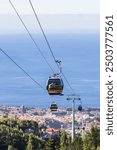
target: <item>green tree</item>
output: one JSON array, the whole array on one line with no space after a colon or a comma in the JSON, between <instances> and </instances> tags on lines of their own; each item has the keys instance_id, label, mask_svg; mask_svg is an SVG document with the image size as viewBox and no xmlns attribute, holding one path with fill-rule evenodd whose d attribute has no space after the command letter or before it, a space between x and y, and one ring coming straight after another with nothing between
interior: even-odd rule
<instances>
[{"instance_id":1,"label":"green tree","mask_svg":"<svg viewBox=\"0 0 117 150\"><path fill-rule=\"evenodd\" d=\"M58 136L54 138L54 140L55 150L60 150L60 137Z\"/></svg>"},{"instance_id":2,"label":"green tree","mask_svg":"<svg viewBox=\"0 0 117 150\"><path fill-rule=\"evenodd\" d=\"M95 148L96 150L97 148L100 144L100 129L96 127L92 127L91 130L91 132L92 142Z\"/></svg>"},{"instance_id":3,"label":"green tree","mask_svg":"<svg viewBox=\"0 0 117 150\"><path fill-rule=\"evenodd\" d=\"M9 135L10 138L9 141L10 145L14 146L12 147L19 149L17 150L21 150L25 148L25 144L24 139L23 132L22 132L15 128L14 130L14 128L12 129L11 127Z\"/></svg>"},{"instance_id":4,"label":"green tree","mask_svg":"<svg viewBox=\"0 0 117 150\"><path fill-rule=\"evenodd\" d=\"M67 150L67 148L69 144L68 145L68 140L66 132L63 130L62 130L60 134L60 150Z\"/></svg>"},{"instance_id":5,"label":"green tree","mask_svg":"<svg viewBox=\"0 0 117 150\"><path fill-rule=\"evenodd\" d=\"M34 142L32 134L30 134L29 137L28 143L26 149L27 150L34 150L34 147L33 140Z\"/></svg>"},{"instance_id":6,"label":"green tree","mask_svg":"<svg viewBox=\"0 0 117 150\"><path fill-rule=\"evenodd\" d=\"M39 140L39 137L32 134L30 134L29 137L27 145L26 150L41 150L43 146L43 142L40 138Z\"/></svg>"},{"instance_id":7,"label":"green tree","mask_svg":"<svg viewBox=\"0 0 117 150\"><path fill-rule=\"evenodd\" d=\"M67 146L67 150L74 150L74 145L72 141L71 142L71 137L68 137L67 140L67 144L68 142Z\"/></svg>"},{"instance_id":8,"label":"green tree","mask_svg":"<svg viewBox=\"0 0 117 150\"><path fill-rule=\"evenodd\" d=\"M81 137L76 137L73 143L74 150L83 150L83 141Z\"/></svg>"},{"instance_id":9,"label":"green tree","mask_svg":"<svg viewBox=\"0 0 117 150\"><path fill-rule=\"evenodd\" d=\"M86 133L86 135L85 135L83 144L84 146L84 150L91 150L92 144L93 146L91 136L89 133L90 132Z\"/></svg>"},{"instance_id":10,"label":"green tree","mask_svg":"<svg viewBox=\"0 0 117 150\"><path fill-rule=\"evenodd\" d=\"M90 132L88 132L85 134L84 141L84 150L97 150L97 148L100 144L100 129L96 127L92 127Z\"/></svg>"},{"instance_id":11,"label":"green tree","mask_svg":"<svg viewBox=\"0 0 117 150\"><path fill-rule=\"evenodd\" d=\"M46 140L45 146L45 150L55 150L55 146L54 148L55 144L54 146L54 140L51 138L50 138Z\"/></svg>"},{"instance_id":12,"label":"green tree","mask_svg":"<svg viewBox=\"0 0 117 150\"><path fill-rule=\"evenodd\" d=\"M96 150L100 150L100 146L98 146Z\"/></svg>"},{"instance_id":13,"label":"green tree","mask_svg":"<svg viewBox=\"0 0 117 150\"><path fill-rule=\"evenodd\" d=\"M8 148L8 150L15 150L12 145L9 145Z\"/></svg>"}]
</instances>

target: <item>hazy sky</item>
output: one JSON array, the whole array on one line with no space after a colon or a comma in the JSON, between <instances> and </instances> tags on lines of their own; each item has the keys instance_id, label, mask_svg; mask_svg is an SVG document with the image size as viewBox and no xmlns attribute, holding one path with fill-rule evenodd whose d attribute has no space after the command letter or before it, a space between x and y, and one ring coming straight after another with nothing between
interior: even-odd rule
<instances>
[{"instance_id":1,"label":"hazy sky","mask_svg":"<svg viewBox=\"0 0 117 150\"><path fill-rule=\"evenodd\" d=\"M39 13L87 13L99 13L99 0L32 0L33 4L34 4L35 8L38 12ZM31 14L32 12L30 8L29 1L30 0L11 0L20 11L20 13L27 14ZM13 13L13 11L9 3L9 0L0 0L0 14Z\"/></svg>"},{"instance_id":2,"label":"hazy sky","mask_svg":"<svg viewBox=\"0 0 117 150\"><path fill-rule=\"evenodd\" d=\"M31 0L33 4L41 22L44 27L45 31L50 33L55 32L81 32L87 30L88 32L96 30L96 31L99 30L99 0ZM1 34L12 33L18 33L25 32L25 30L18 18L16 14L10 4L9 0L0 0L0 21L1 19L0 26L0 32ZM13 4L16 8L18 12L21 16L23 20L30 30L31 32L35 33L39 32L39 30L36 19L35 18L32 10L29 3L29 0L11 0ZM50 16L49 15L49 14L55 14Z\"/></svg>"}]
</instances>

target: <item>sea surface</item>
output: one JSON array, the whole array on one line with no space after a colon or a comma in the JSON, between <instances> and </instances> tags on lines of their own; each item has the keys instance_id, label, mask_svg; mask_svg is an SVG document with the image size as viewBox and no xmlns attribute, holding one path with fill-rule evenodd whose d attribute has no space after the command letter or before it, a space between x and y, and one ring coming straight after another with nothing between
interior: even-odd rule
<instances>
[{"instance_id":1,"label":"sea surface","mask_svg":"<svg viewBox=\"0 0 117 150\"><path fill-rule=\"evenodd\" d=\"M47 37L49 41L54 54L57 59L62 61L62 68L65 75L71 86L74 90L76 94L80 96L82 101L83 107L87 108L88 107L100 107L100 44L99 33L84 34L80 34L48 34ZM48 108L54 100L58 105L58 107L71 107L71 102L66 100L68 95L72 94L71 90L69 87L63 76L64 85L65 85L63 93L64 93L64 96L48 96L47 92L46 92L37 85L28 77L7 57L0 51L0 105L20 105L31 106L35 107ZM46 82L49 76L53 74L52 72L30 38L27 34L16 34L10 35L0 35L0 47L19 65L46 89ZM39 47L43 53L43 54L55 72L59 72L58 71L57 67L42 35L38 35L34 34L33 36ZM76 102L76 107L78 106L79 102Z\"/></svg>"}]
</instances>

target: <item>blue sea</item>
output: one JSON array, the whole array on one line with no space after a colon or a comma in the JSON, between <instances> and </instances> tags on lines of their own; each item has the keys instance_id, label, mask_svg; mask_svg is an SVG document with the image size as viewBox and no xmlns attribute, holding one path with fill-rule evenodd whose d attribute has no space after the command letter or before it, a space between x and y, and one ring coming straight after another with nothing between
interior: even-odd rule
<instances>
[{"instance_id":1,"label":"blue sea","mask_svg":"<svg viewBox=\"0 0 117 150\"><path fill-rule=\"evenodd\" d=\"M71 86L74 90L76 94L80 96L82 101L83 107L87 108L88 107L100 107L100 44L99 33L90 33L92 34L86 33L81 34L48 34L47 36L56 59L61 60L62 62L63 73L64 73ZM28 77L10 60L0 51L0 105L22 105L34 107L48 108L53 100L57 103L59 107L71 107L71 102L66 101L67 95L72 94L71 90L63 77L64 85L65 85L63 93L64 93L64 96L50 96L37 85ZM53 74L51 70L46 63L33 43L30 38L27 34L16 34L12 35L0 35L0 47L17 63L38 82L46 89L46 82L49 76ZM33 36L38 45L49 63L56 73L58 71L57 67L42 35L38 35L34 34ZM79 103L80 102L76 102L76 108Z\"/></svg>"}]
</instances>

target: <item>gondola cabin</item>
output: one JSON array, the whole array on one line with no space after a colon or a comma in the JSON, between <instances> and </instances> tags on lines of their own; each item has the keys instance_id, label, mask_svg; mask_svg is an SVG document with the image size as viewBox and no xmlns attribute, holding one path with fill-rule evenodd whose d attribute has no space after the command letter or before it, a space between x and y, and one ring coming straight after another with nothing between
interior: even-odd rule
<instances>
[{"instance_id":1,"label":"gondola cabin","mask_svg":"<svg viewBox=\"0 0 117 150\"><path fill-rule=\"evenodd\" d=\"M78 111L82 111L82 105L79 105L78 107Z\"/></svg>"},{"instance_id":2,"label":"gondola cabin","mask_svg":"<svg viewBox=\"0 0 117 150\"><path fill-rule=\"evenodd\" d=\"M49 95L62 95L63 88L64 86L62 78L59 76L51 76L53 77L49 77L49 79L48 79L46 87Z\"/></svg>"},{"instance_id":3,"label":"gondola cabin","mask_svg":"<svg viewBox=\"0 0 117 150\"><path fill-rule=\"evenodd\" d=\"M57 111L58 107L56 103L52 103L50 107L51 112Z\"/></svg>"}]
</instances>

